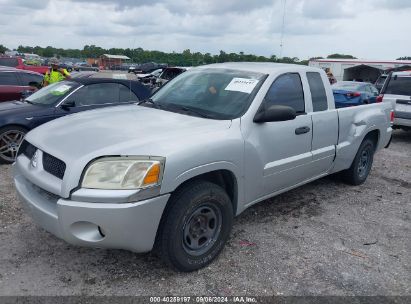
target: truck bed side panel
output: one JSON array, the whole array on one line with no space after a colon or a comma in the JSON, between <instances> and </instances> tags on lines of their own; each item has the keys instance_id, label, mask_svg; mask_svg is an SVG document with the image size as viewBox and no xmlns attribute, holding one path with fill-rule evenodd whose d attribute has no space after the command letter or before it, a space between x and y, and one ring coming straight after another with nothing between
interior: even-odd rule
<instances>
[{"instance_id":1,"label":"truck bed side panel","mask_svg":"<svg viewBox=\"0 0 411 304\"><path fill-rule=\"evenodd\" d=\"M390 104L379 103L377 104L370 104L359 106L339 109L337 110L339 117L339 135L337 147L335 164L332 173L347 169L351 166L360 145L367 134L372 131L377 130L379 134L378 145L377 143L376 151L386 146L390 139L392 130L390 120L390 113L392 108Z\"/></svg>"}]
</instances>

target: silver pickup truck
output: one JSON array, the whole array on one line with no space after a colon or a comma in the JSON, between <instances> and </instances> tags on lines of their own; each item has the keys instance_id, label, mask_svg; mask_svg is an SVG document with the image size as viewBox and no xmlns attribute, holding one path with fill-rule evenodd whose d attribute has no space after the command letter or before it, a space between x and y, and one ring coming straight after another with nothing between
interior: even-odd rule
<instances>
[{"instance_id":1,"label":"silver pickup truck","mask_svg":"<svg viewBox=\"0 0 411 304\"><path fill-rule=\"evenodd\" d=\"M198 67L182 74L164 86L149 99L137 104L91 111L73 115L50 122L28 133L20 149L14 167L14 178L16 189L27 211L38 224L48 231L72 244L85 246L126 249L136 252L146 252L154 249L167 264L180 271L190 271L203 267L212 261L223 248L229 236L234 217L254 204L327 175L339 172L348 183L358 186L365 181L371 169L374 152L388 145L392 130L392 106L388 103L371 104L336 110L331 89L326 74L320 69L303 66L261 63L226 63Z\"/></svg>"}]
</instances>

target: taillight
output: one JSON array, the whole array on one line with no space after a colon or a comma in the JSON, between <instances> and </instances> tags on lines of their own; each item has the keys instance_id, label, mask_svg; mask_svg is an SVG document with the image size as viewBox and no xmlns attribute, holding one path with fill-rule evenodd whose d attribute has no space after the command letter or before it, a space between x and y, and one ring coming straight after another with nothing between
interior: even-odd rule
<instances>
[{"instance_id":1,"label":"taillight","mask_svg":"<svg viewBox=\"0 0 411 304\"><path fill-rule=\"evenodd\" d=\"M356 97L362 96L360 95L362 94L358 92L354 92L352 93L347 93L346 96L351 98Z\"/></svg>"},{"instance_id":2,"label":"taillight","mask_svg":"<svg viewBox=\"0 0 411 304\"><path fill-rule=\"evenodd\" d=\"M393 123L394 123L395 115L393 110L391 110L390 117L390 122Z\"/></svg>"},{"instance_id":3,"label":"taillight","mask_svg":"<svg viewBox=\"0 0 411 304\"><path fill-rule=\"evenodd\" d=\"M383 100L384 95L383 94L379 94L381 95L377 96L376 101L377 103L381 103Z\"/></svg>"}]
</instances>

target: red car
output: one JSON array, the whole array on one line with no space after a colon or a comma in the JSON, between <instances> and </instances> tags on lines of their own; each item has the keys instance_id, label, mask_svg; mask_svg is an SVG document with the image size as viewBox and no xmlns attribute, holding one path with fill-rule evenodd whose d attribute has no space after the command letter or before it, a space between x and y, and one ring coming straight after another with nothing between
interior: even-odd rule
<instances>
[{"instance_id":1,"label":"red car","mask_svg":"<svg viewBox=\"0 0 411 304\"><path fill-rule=\"evenodd\" d=\"M40 86L43 79L43 74L38 73L10 68L0 68L0 102L7 101L15 100L19 100L24 97L37 90Z\"/></svg>"},{"instance_id":2,"label":"red car","mask_svg":"<svg viewBox=\"0 0 411 304\"><path fill-rule=\"evenodd\" d=\"M47 66L37 66L25 65L20 57L0 57L0 66L3 66L10 67L22 70L30 71L40 73L45 75L48 70L49 72L49 67Z\"/></svg>"}]
</instances>

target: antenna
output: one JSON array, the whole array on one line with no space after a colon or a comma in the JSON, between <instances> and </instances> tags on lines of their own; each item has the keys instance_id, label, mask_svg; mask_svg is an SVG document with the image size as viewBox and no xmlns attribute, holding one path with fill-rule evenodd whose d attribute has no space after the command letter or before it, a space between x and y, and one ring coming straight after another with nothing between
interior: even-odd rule
<instances>
[{"instance_id":1,"label":"antenna","mask_svg":"<svg viewBox=\"0 0 411 304\"><path fill-rule=\"evenodd\" d=\"M282 58L283 52L283 46L284 34L285 26L286 8L286 4L287 0L282 0L283 2L283 11L282 26L281 30L280 47L280 57L278 58Z\"/></svg>"}]
</instances>

